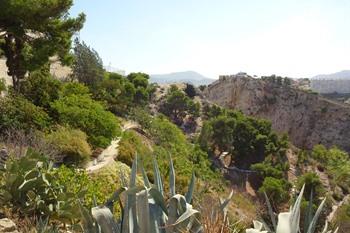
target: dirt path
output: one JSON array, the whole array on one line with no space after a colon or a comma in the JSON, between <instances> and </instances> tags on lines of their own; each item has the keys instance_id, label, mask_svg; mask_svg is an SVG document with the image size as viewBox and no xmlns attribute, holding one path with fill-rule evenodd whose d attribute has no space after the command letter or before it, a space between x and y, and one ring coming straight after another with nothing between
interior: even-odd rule
<instances>
[{"instance_id":1,"label":"dirt path","mask_svg":"<svg viewBox=\"0 0 350 233\"><path fill-rule=\"evenodd\" d=\"M99 155L97 159L93 159L95 160L89 162L86 169L88 173L91 173L104 167L114 161L118 154L118 150L120 139L119 137L111 142L110 146L109 146Z\"/></svg>"},{"instance_id":2,"label":"dirt path","mask_svg":"<svg viewBox=\"0 0 350 233\"><path fill-rule=\"evenodd\" d=\"M87 164L86 169L88 173L91 173L104 167L114 161L118 155L118 151L119 143L121 139L121 137L119 137L111 141L110 145L98 155L97 159L95 159L91 161ZM140 125L135 122L130 121L126 121L125 123L124 121L122 128L122 132L132 129L141 127L140 126Z\"/></svg>"}]
</instances>

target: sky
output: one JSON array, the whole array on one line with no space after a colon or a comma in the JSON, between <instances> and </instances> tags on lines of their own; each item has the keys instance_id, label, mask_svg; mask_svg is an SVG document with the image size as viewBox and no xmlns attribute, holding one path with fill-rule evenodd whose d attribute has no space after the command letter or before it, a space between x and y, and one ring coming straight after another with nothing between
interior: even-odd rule
<instances>
[{"instance_id":1,"label":"sky","mask_svg":"<svg viewBox=\"0 0 350 233\"><path fill-rule=\"evenodd\" d=\"M82 0L75 0L71 12L72 17L83 11L87 17L84 27L79 34L80 39L84 41L98 52L105 65L109 65L127 72L145 72L151 74L157 74L193 70L211 78L216 78L222 74L234 74L238 72L246 72L252 75L268 75L273 74L295 78L302 78L350 69L350 0L236 0Z\"/></svg>"}]
</instances>

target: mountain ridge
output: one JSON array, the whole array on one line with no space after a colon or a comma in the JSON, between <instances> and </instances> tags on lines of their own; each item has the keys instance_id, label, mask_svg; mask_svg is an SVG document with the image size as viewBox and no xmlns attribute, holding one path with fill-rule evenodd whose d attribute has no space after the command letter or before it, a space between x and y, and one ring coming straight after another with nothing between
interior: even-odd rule
<instances>
[{"instance_id":1,"label":"mountain ridge","mask_svg":"<svg viewBox=\"0 0 350 233\"><path fill-rule=\"evenodd\" d=\"M317 75L311 78L313 80L350 80L350 70L343 70L338 72L327 74L323 74Z\"/></svg>"},{"instance_id":2,"label":"mountain ridge","mask_svg":"<svg viewBox=\"0 0 350 233\"><path fill-rule=\"evenodd\" d=\"M212 79L205 76L197 72L193 71L183 71L181 72L176 72L161 74L154 74L150 75L150 81L153 82L160 84L181 83L190 83L197 86L202 85L207 85L215 81L215 79Z\"/></svg>"}]
</instances>

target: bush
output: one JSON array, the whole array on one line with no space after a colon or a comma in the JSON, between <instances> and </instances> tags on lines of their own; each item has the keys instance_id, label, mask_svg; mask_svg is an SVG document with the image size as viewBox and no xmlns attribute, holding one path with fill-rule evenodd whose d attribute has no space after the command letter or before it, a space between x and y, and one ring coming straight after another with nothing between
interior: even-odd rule
<instances>
[{"instance_id":1,"label":"bush","mask_svg":"<svg viewBox=\"0 0 350 233\"><path fill-rule=\"evenodd\" d=\"M142 138L132 131L128 131L124 132L121 140L119 144L119 147L118 160L126 164L131 167L133 161L136 154L138 154L141 159L151 156L151 152L149 148L143 143Z\"/></svg>"},{"instance_id":2,"label":"bush","mask_svg":"<svg viewBox=\"0 0 350 233\"><path fill-rule=\"evenodd\" d=\"M61 97L73 95L90 95L89 88L83 84L76 82L68 82L63 84L60 94Z\"/></svg>"},{"instance_id":3,"label":"bush","mask_svg":"<svg viewBox=\"0 0 350 233\"><path fill-rule=\"evenodd\" d=\"M9 160L5 171L0 173L0 203L2 207L8 207L12 208L12 211L22 217L24 216L33 219L34 215L37 219L42 218L48 218L54 220L58 220L71 223L71 219L75 219L80 216L76 210L77 206L76 195L72 195L68 185L66 189L62 188L61 184L57 183L55 174L51 164L46 157L29 149L26 155L18 159Z\"/></svg>"},{"instance_id":4,"label":"bush","mask_svg":"<svg viewBox=\"0 0 350 233\"><path fill-rule=\"evenodd\" d=\"M185 87L184 91L188 97L193 98L195 97L197 93L196 94L196 90L195 88L192 84L186 83L186 87Z\"/></svg>"},{"instance_id":5,"label":"bush","mask_svg":"<svg viewBox=\"0 0 350 233\"><path fill-rule=\"evenodd\" d=\"M40 70L42 71L37 71L30 74L28 78L23 82L21 84L20 89L20 93L34 104L41 107L46 108L50 107L50 103L54 101L59 98L59 92L62 86L61 82L53 78L49 72L50 71Z\"/></svg>"},{"instance_id":6,"label":"bush","mask_svg":"<svg viewBox=\"0 0 350 233\"><path fill-rule=\"evenodd\" d=\"M305 184L304 198L307 200L311 199L310 198L311 192L313 193L313 199L316 200L323 196L323 195L325 192L324 188L319 177L316 173L312 172L307 172L298 178L297 183L297 188L300 189Z\"/></svg>"},{"instance_id":7,"label":"bush","mask_svg":"<svg viewBox=\"0 0 350 233\"><path fill-rule=\"evenodd\" d=\"M111 140L117 136L120 132L119 123L116 117L110 112L106 111L100 103L93 100L87 95L77 95L73 94L71 95L62 97L54 102L51 106L55 111L57 115L56 116L60 124L64 125L66 124L74 128L80 129L85 132L88 136L88 141L95 147L104 147L108 146Z\"/></svg>"},{"instance_id":8,"label":"bush","mask_svg":"<svg viewBox=\"0 0 350 233\"><path fill-rule=\"evenodd\" d=\"M265 192L271 201L277 206L282 203L286 202L289 198L289 194L290 184L288 183L284 180L278 179L271 177L266 177L262 185L259 190L259 194L260 192L261 194Z\"/></svg>"},{"instance_id":9,"label":"bush","mask_svg":"<svg viewBox=\"0 0 350 233\"><path fill-rule=\"evenodd\" d=\"M11 95L4 98L0 98L0 132L4 132L9 129L18 129L23 130L28 132L33 129L37 129L42 130L50 126L51 120L47 113L40 107L35 106L35 105L26 99L20 96Z\"/></svg>"},{"instance_id":10,"label":"bush","mask_svg":"<svg viewBox=\"0 0 350 233\"><path fill-rule=\"evenodd\" d=\"M163 112L162 113L170 118L172 122L179 126L183 125L184 119L187 116L194 117L192 118L198 117L199 113L200 107L199 103L196 103L190 98L182 91L178 89L174 84L169 90L165 97L165 101L164 102L160 107L160 112Z\"/></svg>"},{"instance_id":11,"label":"bush","mask_svg":"<svg viewBox=\"0 0 350 233\"><path fill-rule=\"evenodd\" d=\"M84 165L90 158L92 152L90 147L87 141L87 137L85 133L79 130L59 126L57 130L47 135L47 141L51 144L55 146L59 152L59 162L62 162L66 164Z\"/></svg>"},{"instance_id":12,"label":"bush","mask_svg":"<svg viewBox=\"0 0 350 233\"><path fill-rule=\"evenodd\" d=\"M7 90L6 83L5 79L1 78L0 81L0 94L4 91L6 91Z\"/></svg>"}]
</instances>

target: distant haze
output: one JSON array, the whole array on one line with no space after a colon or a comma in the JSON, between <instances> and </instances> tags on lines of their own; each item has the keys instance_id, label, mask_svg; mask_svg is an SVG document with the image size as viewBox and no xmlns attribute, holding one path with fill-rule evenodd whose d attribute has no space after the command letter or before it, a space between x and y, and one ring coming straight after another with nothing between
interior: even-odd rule
<instances>
[{"instance_id":1,"label":"distant haze","mask_svg":"<svg viewBox=\"0 0 350 233\"><path fill-rule=\"evenodd\" d=\"M207 85L211 83L216 80L208 78L194 71L186 71L184 72L177 72L166 74L156 74L150 75L150 81L153 82L160 84L179 83L190 83L197 86L202 85Z\"/></svg>"},{"instance_id":2,"label":"distant haze","mask_svg":"<svg viewBox=\"0 0 350 233\"><path fill-rule=\"evenodd\" d=\"M328 74L323 74L315 76L311 79L328 80L350 80L350 70L344 70L339 72Z\"/></svg>"}]
</instances>

